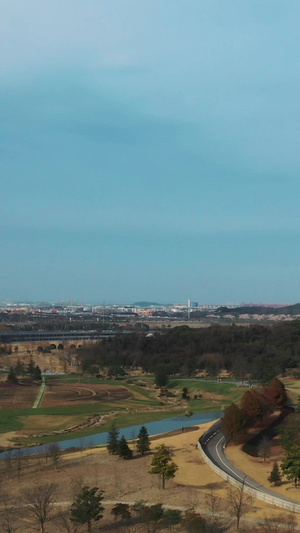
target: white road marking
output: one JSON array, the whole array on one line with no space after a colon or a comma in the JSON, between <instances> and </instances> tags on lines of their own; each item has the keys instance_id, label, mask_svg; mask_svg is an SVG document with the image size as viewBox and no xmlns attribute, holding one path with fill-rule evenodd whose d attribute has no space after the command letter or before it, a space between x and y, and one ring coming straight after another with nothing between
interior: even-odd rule
<instances>
[{"instance_id":1,"label":"white road marking","mask_svg":"<svg viewBox=\"0 0 300 533\"><path fill-rule=\"evenodd\" d=\"M220 461L225 467L228 470L234 474L234 476L238 478L243 482L249 487L254 489L257 490L261 491L261 489L260 488L253 485L247 481L246 480L246 476L241 477L224 462L219 453L218 448L218 447L222 440L226 439L225 438L223 435L220 440L218 442L215 447L217 455Z\"/></svg>"}]
</instances>

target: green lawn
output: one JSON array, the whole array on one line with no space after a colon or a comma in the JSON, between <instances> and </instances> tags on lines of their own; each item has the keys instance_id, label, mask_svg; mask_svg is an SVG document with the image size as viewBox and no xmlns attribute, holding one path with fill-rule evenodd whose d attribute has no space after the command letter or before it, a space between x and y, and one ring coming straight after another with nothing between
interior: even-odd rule
<instances>
[{"instance_id":1,"label":"green lawn","mask_svg":"<svg viewBox=\"0 0 300 533\"><path fill-rule=\"evenodd\" d=\"M89 415L117 412L115 419L117 424L120 428L162 419L172 416L183 414L187 411L195 413L222 410L232 402L238 403L246 388L233 385L223 382L216 382L210 383L200 379L171 379L168 388L173 392L177 391L180 397L183 387L187 388L191 399L187 402L187 407L179 407L175 410L170 410L171 406L155 398L153 390L138 386L134 383L138 379L132 379L133 383L126 383L127 380L103 380L82 376L78 377L72 376L47 376L47 380L51 378L68 383L93 383L127 387L136 396L129 399L109 402L85 403L85 404L32 409L24 409L0 410L0 433L21 430L24 426L36 428L33 417L38 416L57 416L57 427L53 427L53 417L51 421L51 431L60 428L63 423L62 417L74 417L74 425L81 421L85 421ZM64 440L71 438L86 436L109 430L110 420L104 426L48 437L38 438L39 442L46 442ZM195 390L199 392L223 395L223 398L205 398L194 400L192 395ZM160 406L161 410L150 412L141 412L141 410L155 408ZM33 439L17 440L29 444ZM128 409L138 411L132 414L127 413ZM42 431L36 430L37 434Z\"/></svg>"},{"instance_id":2,"label":"green lawn","mask_svg":"<svg viewBox=\"0 0 300 533\"><path fill-rule=\"evenodd\" d=\"M167 388L171 389L175 389L181 393L185 386L188 390L188 394L192 397L194 391L204 392L220 394L226 398L226 402L238 402L243 395L247 388L234 385L229 383L223 382L207 382L203 380L198 378L199 379L171 380L170 381Z\"/></svg>"},{"instance_id":3,"label":"green lawn","mask_svg":"<svg viewBox=\"0 0 300 533\"><path fill-rule=\"evenodd\" d=\"M186 411L183 409L173 411L167 410L156 412L152 412L129 414L120 414L114 418L116 425L119 429L145 423L156 421L175 416L183 415ZM39 437L38 442L42 444L46 444L50 442L57 442L63 440L73 439L78 438L91 436L97 433L102 433L110 430L111 424L111 420L107 420L107 422L102 426L98 428L93 428L86 430L74 432L66 434L48 437ZM35 439L26 439L18 438L17 443L23 445L30 444Z\"/></svg>"}]
</instances>

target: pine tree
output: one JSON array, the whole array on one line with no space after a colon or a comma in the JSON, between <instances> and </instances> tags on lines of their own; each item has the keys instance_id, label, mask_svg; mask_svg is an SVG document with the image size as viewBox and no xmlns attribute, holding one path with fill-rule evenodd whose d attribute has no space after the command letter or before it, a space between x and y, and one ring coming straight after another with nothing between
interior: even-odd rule
<instances>
[{"instance_id":1,"label":"pine tree","mask_svg":"<svg viewBox=\"0 0 300 533\"><path fill-rule=\"evenodd\" d=\"M42 379L42 375L40 367L37 364L34 368L33 374L32 376L34 381L41 381Z\"/></svg>"},{"instance_id":2,"label":"pine tree","mask_svg":"<svg viewBox=\"0 0 300 533\"><path fill-rule=\"evenodd\" d=\"M119 441L117 453L121 458L126 459L131 459L133 455L133 453L131 449L129 447L126 439L123 435Z\"/></svg>"},{"instance_id":3,"label":"pine tree","mask_svg":"<svg viewBox=\"0 0 300 533\"><path fill-rule=\"evenodd\" d=\"M8 374L7 377L7 382L13 384L18 384L18 379L14 368L12 367L11 366Z\"/></svg>"},{"instance_id":4,"label":"pine tree","mask_svg":"<svg viewBox=\"0 0 300 533\"><path fill-rule=\"evenodd\" d=\"M146 427L142 426L139 432L137 441L136 446L137 451L143 455L150 451L150 442L148 432Z\"/></svg>"},{"instance_id":5,"label":"pine tree","mask_svg":"<svg viewBox=\"0 0 300 533\"><path fill-rule=\"evenodd\" d=\"M268 476L268 480L270 483L274 483L275 485L279 485L281 482L282 476L278 465L277 462L275 462L272 470L269 477Z\"/></svg>"},{"instance_id":6,"label":"pine tree","mask_svg":"<svg viewBox=\"0 0 300 533\"><path fill-rule=\"evenodd\" d=\"M111 429L108 433L107 446L106 446L109 453L114 455L118 452L119 438L119 431L116 427L114 422L112 422Z\"/></svg>"},{"instance_id":7,"label":"pine tree","mask_svg":"<svg viewBox=\"0 0 300 533\"><path fill-rule=\"evenodd\" d=\"M162 488L165 489L165 479L169 479L174 478L176 472L178 468L176 464L171 460L173 455L169 448L162 444L156 448L157 450L152 459L151 466L152 467L150 471L151 474L159 474L162 480Z\"/></svg>"},{"instance_id":8,"label":"pine tree","mask_svg":"<svg viewBox=\"0 0 300 533\"><path fill-rule=\"evenodd\" d=\"M76 497L72 505L71 510L71 521L77 524L87 524L88 533L92 533L92 522L98 522L102 517L103 506L101 504L103 497L103 491L99 492L97 487L89 488L88 486L84 486L80 492Z\"/></svg>"},{"instance_id":9,"label":"pine tree","mask_svg":"<svg viewBox=\"0 0 300 533\"><path fill-rule=\"evenodd\" d=\"M30 361L27 366L27 373L31 376L33 376L35 367L35 363L33 359L31 357Z\"/></svg>"},{"instance_id":10,"label":"pine tree","mask_svg":"<svg viewBox=\"0 0 300 533\"><path fill-rule=\"evenodd\" d=\"M300 445L294 443L288 451L284 459L281 464L281 468L283 472L286 476L288 480L294 480L295 486L296 488L300 479Z\"/></svg>"}]
</instances>

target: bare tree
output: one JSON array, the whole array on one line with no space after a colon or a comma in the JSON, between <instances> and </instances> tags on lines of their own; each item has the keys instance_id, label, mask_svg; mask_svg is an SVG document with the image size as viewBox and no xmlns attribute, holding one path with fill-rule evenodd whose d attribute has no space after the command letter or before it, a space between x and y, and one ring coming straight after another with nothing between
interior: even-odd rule
<instances>
[{"instance_id":1,"label":"bare tree","mask_svg":"<svg viewBox=\"0 0 300 533\"><path fill-rule=\"evenodd\" d=\"M84 437L80 437L79 440L79 447L81 454L81 458L83 453L84 447Z\"/></svg>"},{"instance_id":2,"label":"bare tree","mask_svg":"<svg viewBox=\"0 0 300 533\"><path fill-rule=\"evenodd\" d=\"M217 496L214 490L210 488L210 491L206 494L205 499L206 506L210 512L213 517L218 516L220 511L221 505L221 498Z\"/></svg>"},{"instance_id":3,"label":"bare tree","mask_svg":"<svg viewBox=\"0 0 300 533\"><path fill-rule=\"evenodd\" d=\"M20 529L20 517L17 508L13 505L12 500L7 493L3 492L0 497L1 506L0 515L0 529L2 533L17 533Z\"/></svg>"},{"instance_id":4,"label":"bare tree","mask_svg":"<svg viewBox=\"0 0 300 533\"><path fill-rule=\"evenodd\" d=\"M82 489L86 483L85 480L84 476L80 474L77 475L71 478L71 483L70 481L71 489L71 494L73 499L75 499L76 495L81 492Z\"/></svg>"},{"instance_id":5,"label":"bare tree","mask_svg":"<svg viewBox=\"0 0 300 533\"><path fill-rule=\"evenodd\" d=\"M294 513L289 512L285 512L276 517L267 517L267 515L261 523L260 521L260 531L267 533L278 533L276 532L292 533L296 531L297 525L297 521Z\"/></svg>"},{"instance_id":6,"label":"bare tree","mask_svg":"<svg viewBox=\"0 0 300 533\"><path fill-rule=\"evenodd\" d=\"M60 444L57 442L52 442L54 443L50 443L47 447L47 454L48 456L52 461L55 468L56 469L57 469L59 461L60 461L62 452L61 449Z\"/></svg>"},{"instance_id":7,"label":"bare tree","mask_svg":"<svg viewBox=\"0 0 300 533\"><path fill-rule=\"evenodd\" d=\"M236 520L236 529L239 530L240 522L242 517L247 511L251 509L252 503L252 497L246 494L244 488L245 482L245 478L240 487L235 488L230 486L228 490L228 496L227 498L229 507Z\"/></svg>"},{"instance_id":8,"label":"bare tree","mask_svg":"<svg viewBox=\"0 0 300 533\"><path fill-rule=\"evenodd\" d=\"M56 494L57 486L52 483L42 485L38 485L32 489L28 491L23 493L23 502L27 505L29 512L32 516L34 520L37 524L39 528L40 533L45 533L45 525L51 518L51 513Z\"/></svg>"},{"instance_id":9,"label":"bare tree","mask_svg":"<svg viewBox=\"0 0 300 533\"><path fill-rule=\"evenodd\" d=\"M16 461L17 469L18 480L20 481L21 473L23 467L24 451L20 448L18 448L15 452Z\"/></svg>"},{"instance_id":10,"label":"bare tree","mask_svg":"<svg viewBox=\"0 0 300 533\"><path fill-rule=\"evenodd\" d=\"M12 466L13 468L12 459L13 451L11 447L10 447L6 450L5 455L5 465L8 473L11 478L12 472Z\"/></svg>"},{"instance_id":11,"label":"bare tree","mask_svg":"<svg viewBox=\"0 0 300 533\"><path fill-rule=\"evenodd\" d=\"M266 459L270 457L271 455L271 443L270 439L267 438L269 437L264 436L260 442L258 448L258 450L259 456L263 458L264 462L266 462Z\"/></svg>"}]
</instances>

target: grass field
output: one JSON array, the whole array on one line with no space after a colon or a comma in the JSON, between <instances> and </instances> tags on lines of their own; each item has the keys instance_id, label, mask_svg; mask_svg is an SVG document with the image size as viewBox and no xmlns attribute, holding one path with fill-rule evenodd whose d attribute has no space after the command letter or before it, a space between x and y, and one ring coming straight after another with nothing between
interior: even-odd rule
<instances>
[{"instance_id":1,"label":"grass field","mask_svg":"<svg viewBox=\"0 0 300 533\"><path fill-rule=\"evenodd\" d=\"M61 380L47 380L47 387L41 403L41 407L47 407L87 403L104 402L122 401L127 400L132 397L132 392L127 388L121 386L102 384L72 383L69 382L65 383Z\"/></svg>"},{"instance_id":2,"label":"grass field","mask_svg":"<svg viewBox=\"0 0 300 533\"><path fill-rule=\"evenodd\" d=\"M55 441L91 435L108 430L111 422L109 416L114 416L119 428L161 419L182 414L188 411L195 413L221 410L233 401L237 403L246 389L225 383L211 383L200 380L181 380L171 379L168 388L174 394L173 398L158 397L159 391L154 388L152 379L146 380L147 386L138 386L142 379L106 380L81 376L80 377L72 376L52 376L46 378L46 392L39 408L0 409L0 433L17 432L15 439L18 444ZM88 418L95 415L107 415L101 425L50 436L43 435L43 433L55 431L85 423ZM187 401L181 400L183 386L187 388L191 399ZM195 393L202 395L201 399L193 399Z\"/></svg>"},{"instance_id":3,"label":"grass field","mask_svg":"<svg viewBox=\"0 0 300 533\"><path fill-rule=\"evenodd\" d=\"M39 385L35 384L29 379L23 379L21 384L12 384L5 381L0 381L0 409L4 409L23 408L32 407L33 404L39 389Z\"/></svg>"}]
</instances>

